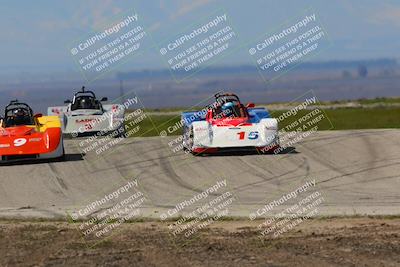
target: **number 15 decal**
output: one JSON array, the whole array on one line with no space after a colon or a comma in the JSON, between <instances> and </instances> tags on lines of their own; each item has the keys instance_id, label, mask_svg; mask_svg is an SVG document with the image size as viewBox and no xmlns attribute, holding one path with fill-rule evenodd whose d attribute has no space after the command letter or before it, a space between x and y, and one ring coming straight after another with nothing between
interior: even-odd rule
<instances>
[{"instance_id":1,"label":"number 15 decal","mask_svg":"<svg viewBox=\"0 0 400 267\"><path fill-rule=\"evenodd\" d=\"M259 136L259 135L258 131L253 131L248 134L247 138L251 140L257 139ZM239 140L244 140L246 135L246 132L238 132L237 135L239 135Z\"/></svg>"}]
</instances>

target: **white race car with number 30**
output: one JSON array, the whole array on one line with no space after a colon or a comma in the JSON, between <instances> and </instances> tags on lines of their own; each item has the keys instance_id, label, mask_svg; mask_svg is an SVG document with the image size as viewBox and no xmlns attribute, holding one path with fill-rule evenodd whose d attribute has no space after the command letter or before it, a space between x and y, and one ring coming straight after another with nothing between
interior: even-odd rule
<instances>
[{"instance_id":1,"label":"white race car with number 30","mask_svg":"<svg viewBox=\"0 0 400 267\"><path fill-rule=\"evenodd\" d=\"M125 128L124 123L125 109L124 105L116 104L103 105L102 103L108 100L107 98L97 99L93 91L86 91L84 86L82 90L75 93L72 100L67 100L63 103L69 104L67 106L55 107L48 107L48 116L55 115L59 116L62 126L63 134L70 134L74 136L95 134L100 132L103 133L111 134L115 137L125 135Z\"/></svg>"}]
</instances>

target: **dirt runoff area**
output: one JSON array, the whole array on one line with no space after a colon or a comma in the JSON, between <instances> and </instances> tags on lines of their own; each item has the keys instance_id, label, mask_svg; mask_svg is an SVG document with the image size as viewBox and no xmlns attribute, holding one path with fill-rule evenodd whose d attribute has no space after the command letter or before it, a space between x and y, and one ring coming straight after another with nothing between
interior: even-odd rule
<instances>
[{"instance_id":1,"label":"dirt runoff area","mask_svg":"<svg viewBox=\"0 0 400 267\"><path fill-rule=\"evenodd\" d=\"M174 237L164 222L139 222L125 223L114 229L111 237L86 240L75 224L64 222L37 222L6 220L0 221L0 266L400 266L400 218L331 218L329 219L316 219L305 221L291 230L276 237L269 235L262 237L257 226L263 221L228 221L216 222L187 238L181 235Z\"/></svg>"}]
</instances>

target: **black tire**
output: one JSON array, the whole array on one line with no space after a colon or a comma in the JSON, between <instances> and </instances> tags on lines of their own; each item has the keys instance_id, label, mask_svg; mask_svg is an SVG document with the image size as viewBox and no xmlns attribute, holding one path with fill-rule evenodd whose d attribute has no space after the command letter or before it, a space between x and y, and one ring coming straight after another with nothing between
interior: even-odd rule
<instances>
[{"instance_id":1,"label":"black tire","mask_svg":"<svg viewBox=\"0 0 400 267\"><path fill-rule=\"evenodd\" d=\"M183 132L183 150L187 152L194 153L192 152L193 142L193 135L194 137L193 131L193 127L191 126L190 125L189 130Z\"/></svg>"},{"instance_id":2,"label":"black tire","mask_svg":"<svg viewBox=\"0 0 400 267\"><path fill-rule=\"evenodd\" d=\"M66 160L66 158L65 149L63 145L63 150L62 157L61 155L58 159L57 157L57 161L61 162Z\"/></svg>"},{"instance_id":3,"label":"black tire","mask_svg":"<svg viewBox=\"0 0 400 267\"><path fill-rule=\"evenodd\" d=\"M63 151L62 155L56 158L44 159L45 160L48 162L52 163L55 162L62 162L66 160L65 149L63 145Z\"/></svg>"},{"instance_id":4,"label":"black tire","mask_svg":"<svg viewBox=\"0 0 400 267\"><path fill-rule=\"evenodd\" d=\"M189 130L188 139L188 143L187 141L188 146L187 148L190 153L194 154L194 153L192 149L193 149L194 139L194 133L193 126L190 126Z\"/></svg>"}]
</instances>

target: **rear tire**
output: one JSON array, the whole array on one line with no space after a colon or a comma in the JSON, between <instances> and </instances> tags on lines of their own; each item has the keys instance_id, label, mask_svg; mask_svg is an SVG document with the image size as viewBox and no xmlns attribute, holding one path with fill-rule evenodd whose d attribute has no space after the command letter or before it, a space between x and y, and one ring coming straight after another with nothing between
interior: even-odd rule
<instances>
[{"instance_id":1,"label":"rear tire","mask_svg":"<svg viewBox=\"0 0 400 267\"><path fill-rule=\"evenodd\" d=\"M62 155L56 158L45 159L43 160L47 160L49 162L62 162L66 160L65 149L63 145Z\"/></svg>"}]
</instances>

